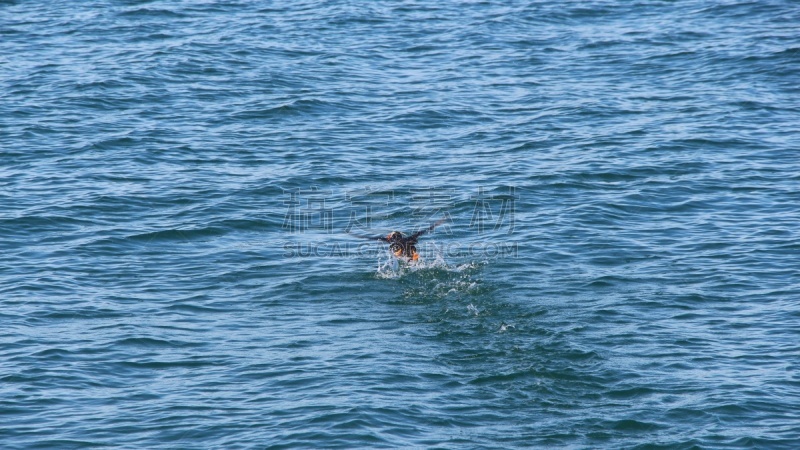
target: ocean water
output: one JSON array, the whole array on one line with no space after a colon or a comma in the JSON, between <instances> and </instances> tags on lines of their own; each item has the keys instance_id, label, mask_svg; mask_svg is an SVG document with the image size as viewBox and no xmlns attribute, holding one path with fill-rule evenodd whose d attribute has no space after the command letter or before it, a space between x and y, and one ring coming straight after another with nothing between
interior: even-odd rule
<instances>
[{"instance_id":1,"label":"ocean water","mask_svg":"<svg viewBox=\"0 0 800 450\"><path fill-rule=\"evenodd\" d=\"M0 443L2 449L154 448L800 448L800 6L793 0L579 1L80 1L2 0L0 4ZM419 239L419 262L397 261L377 238L395 229L410 234L440 221L439 226Z\"/></svg>"}]
</instances>

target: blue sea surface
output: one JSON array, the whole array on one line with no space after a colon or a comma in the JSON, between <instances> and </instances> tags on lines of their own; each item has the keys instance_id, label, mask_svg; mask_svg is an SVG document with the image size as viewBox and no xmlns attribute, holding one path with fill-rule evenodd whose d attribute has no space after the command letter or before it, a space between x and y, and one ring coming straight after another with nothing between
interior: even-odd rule
<instances>
[{"instance_id":1,"label":"blue sea surface","mask_svg":"<svg viewBox=\"0 0 800 450\"><path fill-rule=\"evenodd\" d=\"M0 0L0 449L189 448L800 448L800 7L795 0L475 1L274 1ZM413 233L438 225L418 238L419 261L396 260L379 238L394 230Z\"/></svg>"}]
</instances>

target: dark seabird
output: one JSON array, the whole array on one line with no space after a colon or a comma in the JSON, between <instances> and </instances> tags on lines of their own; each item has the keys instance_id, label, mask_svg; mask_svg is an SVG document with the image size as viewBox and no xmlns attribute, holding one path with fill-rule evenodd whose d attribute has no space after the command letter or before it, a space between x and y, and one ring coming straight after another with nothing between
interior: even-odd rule
<instances>
[{"instance_id":1,"label":"dark seabird","mask_svg":"<svg viewBox=\"0 0 800 450\"><path fill-rule=\"evenodd\" d=\"M390 250L397 258L407 258L413 261L418 260L419 256L416 245L420 236L431 231L437 226L444 222L444 220L440 220L426 229L417 232L409 236L399 231L393 231L385 236L370 237L366 236L358 236L363 238L390 243Z\"/></svg>"}]
</instances>

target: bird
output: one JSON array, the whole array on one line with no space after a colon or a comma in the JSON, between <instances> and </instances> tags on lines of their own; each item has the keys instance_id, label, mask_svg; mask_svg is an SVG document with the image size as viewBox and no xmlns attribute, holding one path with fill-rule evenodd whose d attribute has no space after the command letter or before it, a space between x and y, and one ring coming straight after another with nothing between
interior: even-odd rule
<instances>
[{"instance_id":1,"label":"bird","mask_svg":"<svg viewBox=\"0 0 800 450\"><path fill-rule=\"evenodd\" d=\"M407 235L399 231L393 231L385 236L378 236L372 237L355 235L358 237L390 243L389 249L397 258L405 258L411 261L418 261L419 255L416 245L420 236L431 231L437 226L444 222L444 218L428 227L427 229L421 230L411 235Z\"/></svg>"}]
</instances>

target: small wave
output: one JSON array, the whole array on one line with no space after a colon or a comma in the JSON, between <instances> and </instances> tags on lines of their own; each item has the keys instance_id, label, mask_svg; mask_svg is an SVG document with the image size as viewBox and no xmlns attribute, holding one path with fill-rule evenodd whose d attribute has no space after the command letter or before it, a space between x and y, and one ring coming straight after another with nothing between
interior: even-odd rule
<instances>
[{"instance_id":1,"label":"small wave","mask_svg":"<svg viewBox=\"0 0 800 450\"><path fill-rule=\"evenodd\" d=\"M185 14L165 9L145 8L139 8L121 12L117 15L121 17L130 18L180 18L189 17Z\"/></svg>"},{"instance_id":2,"label":"small wave","mask_svg":"<svg viewBox=\"0 0 800 450\"><path fill-rule=\"evenodd\" d=\"M182 229L173 229L142 233L128 236L128 240L143 242L150 242L154 241L158 242L171 241L189 241L196 238L213 237L221 236L225 234L225 229L218 227L207 227L205 228L180 230Z\"/></svg>"}]
</instances>

